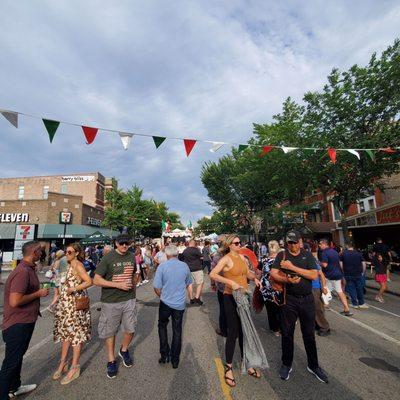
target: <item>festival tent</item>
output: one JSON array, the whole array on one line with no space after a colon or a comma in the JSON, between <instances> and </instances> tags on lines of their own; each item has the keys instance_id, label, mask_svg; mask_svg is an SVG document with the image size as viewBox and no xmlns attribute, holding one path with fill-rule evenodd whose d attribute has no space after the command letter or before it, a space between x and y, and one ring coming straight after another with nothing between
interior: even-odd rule
<instances>
[{"instance_id":1,"label":"festival tent","mask_svg":"<svg viewBox=\"0 0 400 400\"><path fill-rule=\"evenodd\" d=\"M96 231L91 235L86 238L80 240L80 244L86 246L94 245L99 244L110 244L111 240L110 237L109 237L98 231Z\"/></svg>"},{"instance_id":2,"label":"festival tent","mask_svg":"<svg viewBox=\"0 0 400 400\"><path fill-rule=\"evenodd\" d=\"M188 230L185 230L175 229L171 232L163 232L162 236L164 237L177 238L181 238L192 237L192 233Z\"/></svg>"},{"instance_id":3,"label":"festival tent","mask_svg":"<svg viewBox=\"0 0 400 400\"><path fill-rule=\"evenodd\" d=\"M204 237L205 240L209 240L213 241L217 240L217 239L219 235L215 234L217 233L213 233Z\"/></svg>"}]
</instances>

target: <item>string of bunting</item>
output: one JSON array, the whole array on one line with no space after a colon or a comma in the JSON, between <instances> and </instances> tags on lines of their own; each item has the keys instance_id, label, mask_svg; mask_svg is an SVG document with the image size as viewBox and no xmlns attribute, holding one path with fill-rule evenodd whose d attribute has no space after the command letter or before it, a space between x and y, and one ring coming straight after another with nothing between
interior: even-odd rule
<instances>
[{"instance_id":1,"label":"string of bunting","mask_svg":"<svg viewBox=\"0 0 400 400\"><path fill-rule=\"evenodd\" d=\"M226 145L238 146L238 151L241 152L250 147L257 147L261 149L260 156L264 156L274 149L280 149L286 154L296 150L322 151L326 151L332 163L337 163L337 151L345 151L352 154L360 160L360 152L364 152L370 157L372 161L375 161L375 152L384 152L388 154L398 153L400 147L368 148L369 149L355 148L351 149L347 148L328 148L292 147L269 145L264 146L225 142L197 139L193 139L173 137L156 136L148 134L124 132L115 130L97 127L91 127L70 122L53 120L44 118L29 114L4 109L0 109L0 113L17 129L19 126L19 115L42 120L49 137L50 143L52 143L58 129L61 124L79 127L82 129L87 145L93 144L99 131L119 134L124 149L127 151L134 136L152 137L157 150L163 144L166 139L183 141L186 155L189 156L197 142L201 142L211 144L210 151L214 153Z\"/></svg>"}]
</instances>

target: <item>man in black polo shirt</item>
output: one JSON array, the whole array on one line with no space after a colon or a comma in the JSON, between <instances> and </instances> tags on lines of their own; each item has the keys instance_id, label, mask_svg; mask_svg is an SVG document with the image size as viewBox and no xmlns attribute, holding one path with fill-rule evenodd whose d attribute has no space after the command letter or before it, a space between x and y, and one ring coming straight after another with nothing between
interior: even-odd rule
<instances>
[{"instance_id":1,"label":"man in black polo shirt","mask_svg":"<svg viewBox=\"0 0 400 400\"><path fill-rule=\"evenodd\" d=\"M318 276L316 261L310 252L301 249L300 241L301 237L299 233L295 231L289 231L286 237L287 249L279 253L276 257L271 269L271 275L273 279L286 285L286 304L281 307L282 356L282 365L280 371L280 377L284 380L288 380L292 369L292 365L294 349L294 334L296 321L299 319L308 362L307 370L314 375L322 382L328 383L328 379L324 371L319 367L315 336L315 313L314 298L312 292L312 280L315 280ZM286 275L283 275L278 271L280 270Z\"/></svg>"}]
</instances>

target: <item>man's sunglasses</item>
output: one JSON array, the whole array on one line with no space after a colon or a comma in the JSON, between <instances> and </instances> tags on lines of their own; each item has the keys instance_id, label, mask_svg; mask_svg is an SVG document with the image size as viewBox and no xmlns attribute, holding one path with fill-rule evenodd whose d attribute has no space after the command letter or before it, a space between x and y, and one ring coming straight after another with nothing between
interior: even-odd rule
<instances>
[{"instance_id":1,"label":"man's sunglasses","mask_svg":"<svg viewBox=\"0 0 400 400\"><path fill-rule=\"evenodd\" d=\"M130 242L122 241L123 242L119 242L117 243L121 246L130 246L131 243Z\"/></svg>"},{"instance_id":2,"label":"man's sunglasses","mask_svg":"<svg viewBox=\"0 0 400 400\"><path fill-rule=\"evenodd\" d=\"M235 241L237 242L232 242L232 245L239 246L241 243L241 241Z\"/></svg>"}]
</instances>

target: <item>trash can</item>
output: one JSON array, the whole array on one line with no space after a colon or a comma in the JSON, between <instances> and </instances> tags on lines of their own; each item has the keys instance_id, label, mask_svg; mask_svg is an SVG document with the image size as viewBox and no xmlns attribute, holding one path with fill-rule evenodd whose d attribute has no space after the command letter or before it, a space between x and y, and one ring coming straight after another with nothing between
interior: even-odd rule
<instances>
[{"instance_id":1,"label":"trash can","mask_svg":"<svg viewBox=\"0 0 400 400\"><path fill-rule=\"evenodd\" d=\"M17 266L17 260L12 260L11 266L13 271Z\"/></svg>"}]
</instances>

